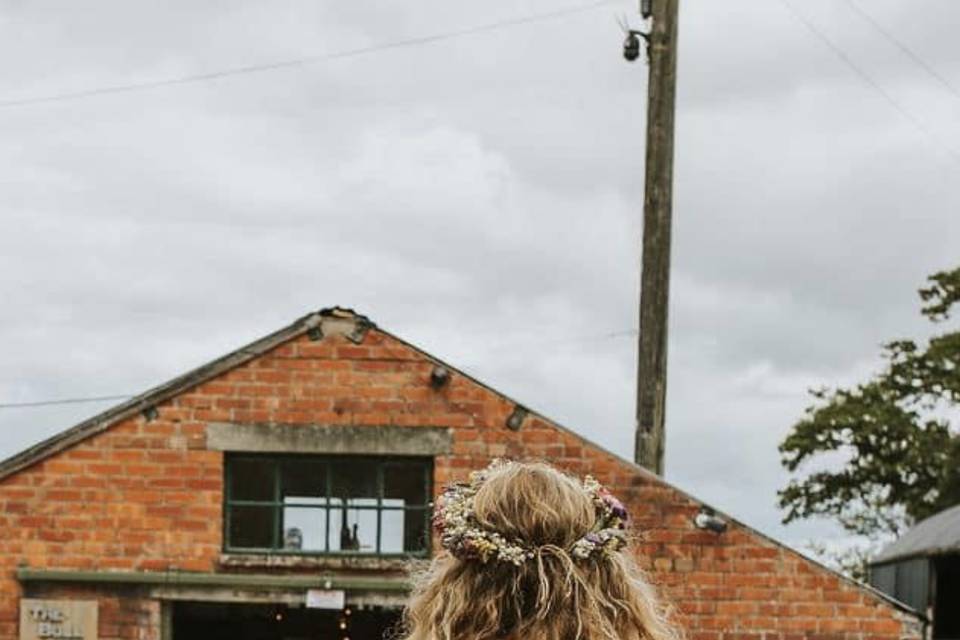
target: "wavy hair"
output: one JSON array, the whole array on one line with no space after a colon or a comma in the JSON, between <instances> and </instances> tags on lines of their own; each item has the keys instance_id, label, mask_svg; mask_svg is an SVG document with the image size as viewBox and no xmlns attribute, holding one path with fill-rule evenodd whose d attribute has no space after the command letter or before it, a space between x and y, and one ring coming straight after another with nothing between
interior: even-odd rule
<instances>
[{"instance_id":1,"label":"wavy hair","mask_svg":"<svg viewBox=\"0 0 960 640\"><path fill-rule=\"evenodd\" d=\"M593 527L597 518L595 506L579 482L546 464L511 462L497 467L478 490L472 506L479 526L509 538L522 541L536 549L534 557L519 565L493 560L485 563L475 559L459 559L444 551L434 558L429 567L414 577L414 589L405 611L399 636L406 640L680 640L681 633L669 620L669 614L635 562L630 546L619 552L582 559L570 555L570 546Z\"/></svg>"}]
</instances>

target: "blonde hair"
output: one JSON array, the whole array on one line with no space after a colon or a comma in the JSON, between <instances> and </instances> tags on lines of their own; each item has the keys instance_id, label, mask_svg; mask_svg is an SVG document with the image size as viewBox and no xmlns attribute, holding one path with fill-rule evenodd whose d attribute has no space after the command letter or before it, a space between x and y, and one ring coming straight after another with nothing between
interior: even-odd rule
<instances>
[{"instance_id":1,"label":"blonde hair","mask_svg":"<svg viewBox=\"0 0 960 640\"><path fill-rule=\"evenodd\" d=\"M536 549L534 557L518 565L507 562L459 559L445 552L436 556L427 570L415 578L414 589L404 613L402 634L406 640L663 640L679 640L680 634L668 620L668 615L635 562L630 549L580 560L570 555L570 546L593 527L597 518L595 506L579 482L546 464L511 462L495 468L477 492L472 505L478 524L509 539L521 540Z\"/></svg>"}]
</instances>

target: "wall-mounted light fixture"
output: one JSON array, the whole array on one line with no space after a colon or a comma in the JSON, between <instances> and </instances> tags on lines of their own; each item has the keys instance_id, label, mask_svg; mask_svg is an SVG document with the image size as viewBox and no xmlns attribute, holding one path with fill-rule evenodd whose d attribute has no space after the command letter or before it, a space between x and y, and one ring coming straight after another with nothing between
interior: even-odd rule
<instances>
[{"instance_id":1,"label":"wall-mounted light fixture","mask_svg":"<svg viewBox=\"0 0 960 640\"><path fill-rule=\"evenodd\" d=\"M714 510L707 507L702 507L695 517L694 522L695 526L700 529L711 531L718 534L724 533L728 529L728 524L725 519L716 514Z\"/></svg>"},{"instance_id":2,"label":"wall-mounted light fixture","mask_svg":"<svg viewBox=\"0 0 960 640\"><path fill-rule=\"evenodd\" d=\"M435 389L440 389L448 383L450 379L450 373L448 369L440 365L436 365L431 371L430 380L431 387Z\"/></svg>"},{"instance_id":3,"label":"wall-mounted light fixture","mask_svg":"<svg viewBox=\"0 0 960 640\"><path fill-rule=\"evenodd\" d=\"M516 405L513 411L507 419L506 424L507 428L513 431L519 431L522 426L524 420L528 414L528 410L520 405Z\"/></svg>"}]
</instances>

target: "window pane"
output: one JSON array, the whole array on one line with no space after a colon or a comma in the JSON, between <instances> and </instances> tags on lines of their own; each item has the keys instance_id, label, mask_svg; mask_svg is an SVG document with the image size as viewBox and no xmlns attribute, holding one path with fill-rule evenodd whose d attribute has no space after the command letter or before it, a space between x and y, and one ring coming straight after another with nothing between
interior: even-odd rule
<instances>
[{"instance_id":1,"label":"window pane","mask_svg":"<svg viewBox=\"0 0 960 640\"><path fill-rule=\"evenodd\" d=\"M332 498L331 503L336 506L330 509L330 552L359 553L376 553L377 517L377 510L357 508L362 506L375 507L377 503L376 499L366 498L356 498L348 499L345 503L342 499Z\"/></svg>"},{"instance_id":2,"label":"window pane","mask_svg":"<svg viewBox=\"0 0 960 640\"><path fill-rule=\"evenodd\" d=\"M273 543L273 507L245 506L238 506L230 508L229 517L230 535L229 546L237 548L271 548Z\"/></svg>"},{"instance_id":3,"label":"window pane","mask_svg":"<svg viewBox=\"0 0 960 640\"><path fill-rule=\"evenodd\" d=\"M411 552L427 550L428 546L429 529L427 525L427 519L430 511L426 509L414 509L405 511L404 534L404 551Z\"/></svg>"},{"instance_id":4,"label":"window pane","mask_svg":"<svg viewBox=\"0 0 960 640\"><path fill-rule=\"evenodd\" d=\"M424 464L420 463L392 463L384 466L384 497L397 499L401 501L401 505L411 506L415 505L422 506L427 503L427 490Z\"/></svg>"},{"instance_id":5,"label":"window pane","mask_svg":"<svg viewBox=\"0 0 960 640\"><path fill-rule=\"evenodd\" d=\"M297 551L320 552L325 551L326 520L327 514L325 508L296 507L284 507L282 511L282 523L283 541L282 546L285 551ZM315 499L319 505L325 503L325 499ZM305 499L298 499L297 503L303 503Z\"/></svg>"},{"instance_id":6,"label":"window pane","mask_svg":"<svg viewBox=\"0 0 960 640\"><path fill-rule=\"evenodd\" d=\"M229 462L230 496L232 500L245 500L272 501L274 497L274 462L269 460L245 458L234 459Z\"/></svg>"},{"instance_id":7,"label":"window pane","mask_svg":"<svg viewBox=\"0 0 960 640\"><path fill-rule=\"evenodd\" d=\"M404 550L404 525L407 514L401 510L385 510L382 512L381 547L381 553L402 553Z\"/></svg>"},{"instance_id":8,"label":"window pane","mask_svg":"<svg viewBox=\"0 0 960 640\"><path fill-rule=\"evenodd\" d=\"M354 554L397 554L423 551L430 547L427 519L431 494L430 460L396 458L281 456L236 455L228 457L229 498L235 503L225 505L228 518L227 548L286 552ZM279 502L274 506L236 505L237 501Z\"/></svg>"},{"instance_id":9,"label":"window pane","mask_svg":"<svg viewBox=\"0 0 960 640\"><path fill-rule=\"evenodd\" d=\"M426 517L427 511L423 509L409 509L405 510L384 510L382 514L381 553L398 553L422 551L426 549Z\"/></svg>"},{"instance_id":10,"label":"window pane","mask_svg":"<svg viewBox=\"0 0 960 640\"><path fill-rule=\"evenodd\" d=\"M281 464L281 497L283 502L288 503L293 502L316 503L309 498L321 498L326 496L326 465L322 462L302 460L287 460ZM308 499L304 500L295 499L300 497Z\"/></svg>"},{"instance_id":11,"label":"window pane","mask_svg":"<svg viewBox=\"0 0 960 640\"><path fill-rule=\"evenodd\" d=\"M332 478L331 497L343 499L350 498L376 498L378 494L377 487L377 465L364 461L359 460L354 462L340 462L333 465Z\"/></svg>"}]
</instances>

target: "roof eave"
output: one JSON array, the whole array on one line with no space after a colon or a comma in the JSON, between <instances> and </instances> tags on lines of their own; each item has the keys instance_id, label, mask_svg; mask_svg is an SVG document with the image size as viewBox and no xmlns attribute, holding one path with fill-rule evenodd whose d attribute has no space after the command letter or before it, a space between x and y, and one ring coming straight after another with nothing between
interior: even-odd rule
<instances>
[{"instance_id":1,"label":"roof eave","mask_svg":"<svg viewBox=\"0 0 960 640\"><path fill-rule=\"evenodd\" d=\"M263 354L319 325L322 317L341 310L335 307L303 316L291 324L153 388L26 449L0 462L0 481L55 454L108 429L119 421L129 418L249 361Z\"/></svg>"}]
</instances>

